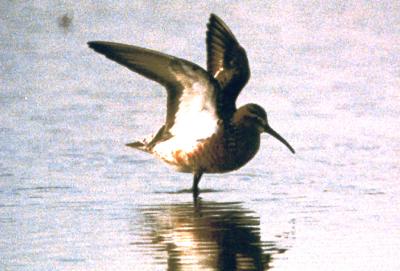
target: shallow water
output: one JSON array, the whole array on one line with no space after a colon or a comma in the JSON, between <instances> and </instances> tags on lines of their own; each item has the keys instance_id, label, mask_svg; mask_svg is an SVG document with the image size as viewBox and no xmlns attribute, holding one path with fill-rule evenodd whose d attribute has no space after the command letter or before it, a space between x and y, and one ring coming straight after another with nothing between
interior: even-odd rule
<instances>
[{"instance_id":1,"label":"shallow water","mask_svg":"<svg viewBox=\"0 0 400 271\"><path fill-rule=\"evenodd\" d=\"M399 95L400 7L390 2L356 4L334 1L325 4L272 2L265 6L257 2L204 4L172 2L165 6L147 2L131 2L87 4L37 1L32 5L3 0L0 4L1 21L0 60L0 270L224 270L399 270L400 237L400 189L398 185L400 148ZM162 88L89 50L85 43L90 40L108 40L124 42L159 50L188 59L200 64L205 63L205 31L209 12L214 12L226 21L247 51L253 76L237 103L256 102L266 108L271 126L283 135L297 151L293 156L280 142L263 135L260 152L250 163L238 171L222 175L205 175L199 185L203 191L200 201L195 204L186 189L191 186L192 176L174 171L146 154L127 148L124 144L156 131L164 120L165 96Z\"/></svg>"}]
</instances>

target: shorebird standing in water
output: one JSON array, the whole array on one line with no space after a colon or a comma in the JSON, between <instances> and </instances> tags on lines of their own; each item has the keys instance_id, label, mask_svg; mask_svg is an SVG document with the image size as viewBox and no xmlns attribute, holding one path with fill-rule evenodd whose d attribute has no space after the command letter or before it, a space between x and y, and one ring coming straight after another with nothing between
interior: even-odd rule
<instances>
[{"instance_id":1,"label":"shorebird standing in water","mask_svg":"<svg viewBox=\"0 0 400 271\"><path fill-rule=\"evenodd\" d=\"M155 135L147 139L127 144L129 146L152 154L169 164L175 167L177 171L190 173L194 174L192 190L196 199L199 192L198 185L203 173L222 173L239 169L254 157L260 147L260 134L264 132L268 133L280 141L289 148L291 152L296 153L288 142L269 126L265 110L257 104L247 104L236 109L236 99L250 77L250 71L246 53L226 24L217 15L211 14L207 28L207 71L195 64L186 60L148 49L118 43L99 41L88 42L89 47L133 71L159 83L167 89L167 107L166 122Z\"/></svg>"}]
</instances>

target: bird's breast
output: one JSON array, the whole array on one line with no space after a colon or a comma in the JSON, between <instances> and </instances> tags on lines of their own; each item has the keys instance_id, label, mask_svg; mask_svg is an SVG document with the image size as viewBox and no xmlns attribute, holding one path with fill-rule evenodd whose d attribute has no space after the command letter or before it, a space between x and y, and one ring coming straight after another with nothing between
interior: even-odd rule
<instances>
[{"instance_id":1,"label":"bird's breast","mask_svg":"<svg viewBox=\"0 0 400 271\"><path fill-rule=\"evenodd\" d=\"M260 140L259 134L252 135L239 133L231 134L221 131L206 139L199 140L191 144L183 144L183 142L175 138L169 140L162 143L154 148L154 153L167 163L175 167L176 171L187 172L195 172L200 170L205 173L223 173L238 169L251 160L258 151Z\"/></svg>"}]
</instances>

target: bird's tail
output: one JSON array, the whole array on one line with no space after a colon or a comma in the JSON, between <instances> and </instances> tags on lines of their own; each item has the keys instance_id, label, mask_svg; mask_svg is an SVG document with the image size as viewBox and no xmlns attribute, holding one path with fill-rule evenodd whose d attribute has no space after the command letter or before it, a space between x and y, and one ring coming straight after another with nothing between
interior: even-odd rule
<instances>
[{"instance_id":1,"label":"bird's tail","mask_svg":"<svg viewBox=\"0 0 400 271\"><path fill-rule=\"evenodd\" d=\"M149 150L146 143L142 141L137 141L130 143L126 144L126 146L134 148L145 152L149 152Z\"/></svg>"},{"instance_id":2,"label":"bird's tail","mask_svg":"<svg viewBox=\"0 0 400 271\"><path fill-rule=\"evenodd\" d=\"M151 153L154 146L163 138L164 134L165 125L164 124L154 136L154 134L146 138L141 141L137 141L130 143L126 144L126 146L127 146L141 150L146 152Z\"/></svg>"}]
</instances>

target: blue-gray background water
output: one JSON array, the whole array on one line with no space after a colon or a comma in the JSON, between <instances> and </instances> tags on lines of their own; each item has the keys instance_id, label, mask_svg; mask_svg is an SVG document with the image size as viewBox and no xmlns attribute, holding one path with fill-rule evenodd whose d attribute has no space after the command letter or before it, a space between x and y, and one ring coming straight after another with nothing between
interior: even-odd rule
<instances>
[{"instance_id":1,"label":"blue-gray background water","mask_svg":"<svg viewBox=\"0 0 400 271\"><path fill-rule=\"evenodd\" d=\"M118 1L73 2L65 1L4 1L0 4L0 270L230 270L234 269L311 270L400 270L400 224L400 120L400 1L220 1L216 2L178 1ZM138 45L187 59L206 67L205 37L206 23L211 12L218 14L230 27L248 54L252 75L237 104L256 102L267 109L270 124L292 144L297 152L294 156L278 141L265 134L258 155L242 169L225 175L205 175L200 185L204 192L198 205L193 205L190 193L180 192L191 186L192 176L175 172L149 155L127 148L124 144L155 132L164 120L166 97L164 88L89 50L85 42L92 40L106 40Z\"/></svg>"}]
</instances>

